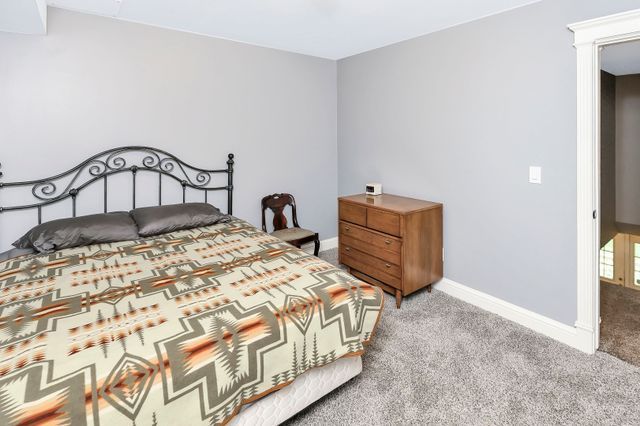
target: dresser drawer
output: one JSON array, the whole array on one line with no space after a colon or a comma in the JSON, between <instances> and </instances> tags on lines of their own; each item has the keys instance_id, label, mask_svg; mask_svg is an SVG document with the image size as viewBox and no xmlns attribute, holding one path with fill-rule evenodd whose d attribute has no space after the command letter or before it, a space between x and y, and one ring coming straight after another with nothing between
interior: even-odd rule
<instances>
[{"instance_id":1,"label":"dresser drawer","mask_svg":"<svg viewBox=\"0 0 640 426\"><path fill-rule=\"evenodd\" d=\"M399 236L401 235L400 228L400 216L397 214L375 209L369 208L368 207L366 217L366 226L369 228L393 235Z\"/></svg>"},{"instance_id":2,"label":"dresser drawer","mask_svg":"<svg viewBox=\"0 0 640 426\"><path fill-rule=\"evenodd\" d=\"M366 207L348 203L340 202L339 205L339 219L364 226L366 226L367 222L367 211Z\"/></svg>"},{"instance_id":3,"label":"dresser drawer","mask_svg":"<svg viewBox=\"0 0 640 426\"><path fill-rule=\"evenodd\" d=\"M358 250L369 254L377 258L382 262L388 262L397 265L401 265L401 254L389 251L376 246L374 246L365 242L344 234L340 234L339 239L340 243L346 245L344 246L352 247Z\"/></svg>"},{"instance_id":4,"label":"dresser drawer","mask_svg":"<svg viewBox=\"0 0 640 426\"><path fill-rule=\"evenodd\" d=\"M382 270L377 268L394 269L400 270L397 266L389 264L390 268L385 268L384 263L378 259L373 258L348 246L341 246L340 253L341 263L342 263L354 269L379 280L386 284L398 289L402 289L402 282L400 276L392 275L389 270ZM376 266L371 266L372 263Z\"/></svg>"},{"instance_id":5,"label":"dresser drawer","mask_svg":"<svg viewBox=\"0 0 640 426\"><path fill-rule=\"evenodd\" d=\"M372 246L397 254L401 253L402 244L402 240L357 226L346 222L340 222L339 231L339 237L347 236L364 242Z\"/></svg>"},{"instance_id":6,"label":"dresser drawer","mask_svg":"<svg viewBox=\"0 0 640 426\"><path fill-rule=\"evenodd\" d=\"M350 257L368 266L368 269L375 268L387 274L397 277L401 277L401 267L390 262L386 262L346 244L340 244L341 255ZM373 276L373 274L368 274Z\"/></svg>"}]
</instances>

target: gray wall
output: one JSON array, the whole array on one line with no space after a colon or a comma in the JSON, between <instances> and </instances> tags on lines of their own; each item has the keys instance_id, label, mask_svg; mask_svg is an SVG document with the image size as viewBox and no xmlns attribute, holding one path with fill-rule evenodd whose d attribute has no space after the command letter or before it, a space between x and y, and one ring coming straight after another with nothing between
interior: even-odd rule
<instances>
[{"instance_id":1,"label":"gray wall","mask_svg":"<svg viewBox=\"0 0 640 426\"><path fill-rule=\"evenodd\" d=\"M297 197L301 225L320 231L321 239L336 236L337 155L336 138L336 63L332 61L81 14L50 8L48 35L44 37L0 33L0 157L6 181L42 177L69 167L98 151L115 146L134 144L147 144L168 150L201 167L225 167L226 153L234 152L237 156L235 214L259 225L259 201L263 195L278 191L292 192ZM0 214L0 251L26 229L28 219L35 220L35 212L17 215ZM128 209L130 197L127 184L113 201L113 207ZM81 200L81 212L89 212L92 201ZM50 219L63 212L45 212L45 219ZM5 197L0 190L0 205Z\"/></svg>"},{"instance_id":2,"label":"gray wall","mask_svg":"<svg viewBox=\"0 0 640 426\"><path fill-rule=\"evenodd\" d=\"M366 181L382 181L385 192L442 201L445 206L445 274L448 278L573 326L576 316L576 60L572 33L566 27L569 23L640 7L640 1L548 0L539 3L338 61L338 100L339 194L360 193ZM529 164L543 166L543 185L532 185L527 182Z\"/></svg>"},{"instance_id":3,"label":"gray wall","mask_svg":"<svg viewBox=\"0 0 640 426\"><path fill-rule=\"evenodd\" d=\"M616 203L616 213L617 221L623 224L640 225L640 166L640 107L640 74L620 76L616 78L616 185L617 192Z\"/></svg>"},{"instance_id":4,"label":"gray wall","mask_svg":"<svg viewBox=\"0 0 640 426\"><path fill-rule=\"evenodd\" d=\"M601 70L601 179L600 184L601 188L600 211L601 233L601 247L612 239L618 232L616 225L616 76Z\"/></svg>"}]
</instances>

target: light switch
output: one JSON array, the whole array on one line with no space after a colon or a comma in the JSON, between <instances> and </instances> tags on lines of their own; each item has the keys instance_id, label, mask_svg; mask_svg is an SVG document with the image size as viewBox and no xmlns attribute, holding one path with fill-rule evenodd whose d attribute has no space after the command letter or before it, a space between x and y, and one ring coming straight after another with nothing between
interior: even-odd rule
<instances>
[{"instance_id":1,"label":"light switch","mask_svg":"<svg viewBox=\"0 0 640 426\"><path fill-rule=\"evenodd\" d=\"M537 166L530 166L529 171L529 183L536 184L541 184L542 179L541 174L541 167Z\"/></svg>"}]
</instances>

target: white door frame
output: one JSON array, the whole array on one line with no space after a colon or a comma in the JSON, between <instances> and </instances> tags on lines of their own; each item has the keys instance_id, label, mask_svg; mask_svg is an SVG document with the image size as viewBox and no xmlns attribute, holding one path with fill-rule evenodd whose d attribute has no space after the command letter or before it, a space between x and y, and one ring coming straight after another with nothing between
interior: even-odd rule
<instances>
[{"instance_id":1,"label":"white door frame","mask_svg":"<svg viewBox=\"0 0 640 426\"><path fill-rule=\"evenodd\" d=\"M600 308L599 285L599 227L600 169L600 49L606 45L640 39L640 9L569 25L574 34L577 53L577 320L575 324L581 348L587 352L594 353L599 345L599 328Z\"/></svg>"}]
</instances>

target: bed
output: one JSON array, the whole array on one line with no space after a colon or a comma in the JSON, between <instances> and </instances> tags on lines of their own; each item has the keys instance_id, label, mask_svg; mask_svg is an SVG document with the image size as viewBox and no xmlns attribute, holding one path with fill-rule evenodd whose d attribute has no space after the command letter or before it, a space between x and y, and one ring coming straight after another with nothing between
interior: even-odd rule
<instances>
[{"instance_id":1,"label":"bed","mask_svg":"<svg viewBox=\"0 0 640 426\"><path fill-rule=\"evenodd\" d=\"M231 216L225 223L186 229L145 238L69 248L48 253L25 254L0 262L0 424L190 424L278 424L361 371L361 355L374 334L384 302L380 291L325 262L264 233L242 220ZM3 187L30 187L37 200L34 204L1 207L0 212L34 209L40 222L43 207L67 200L75 217L78 189L90 188L95 181L106 194L108 176L119 173L132 173L134 208L136 201L136 175L143 172L158 173L158 204L162 203L163 178L179 182L185 202L187 188L203 191L205 201L210 191L227 191L227 213L232 213L233 156L229 156L226 169L208 170L192 167L168 153L148 147L126 147L100 153L71 170L70 186L55 185L54 179L7 183ZM226 185L212 186L215 173L226 174ZM123 157L129 152L144 153L134 165ZM109 211L105 194L104 211Z\"/></svg>"}]
</instances>

